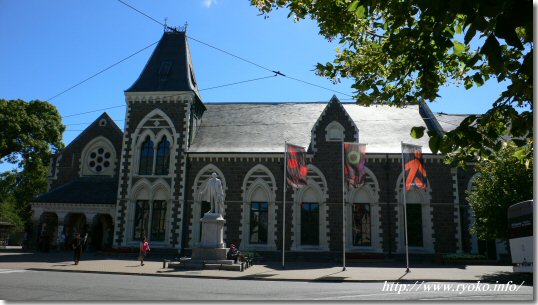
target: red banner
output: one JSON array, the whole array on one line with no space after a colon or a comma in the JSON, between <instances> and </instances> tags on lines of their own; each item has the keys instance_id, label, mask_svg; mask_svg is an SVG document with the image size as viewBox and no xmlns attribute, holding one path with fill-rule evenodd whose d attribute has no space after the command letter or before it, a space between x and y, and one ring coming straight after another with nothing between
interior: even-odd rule
<instances>
[{"instance_id":1,"label":"red banner","mask_svg":"<svg viewBox=\"0 0 538 305\"><path fill-rule=\"evenodd\" d=\"M301 188L307 186L306 176L307 178L308 169L306 165L306 153L304 148L302 147L291 144L287 144L286 148L287 154L287 181L289 185L295 188Z\"/></svg>"}]
</instances>

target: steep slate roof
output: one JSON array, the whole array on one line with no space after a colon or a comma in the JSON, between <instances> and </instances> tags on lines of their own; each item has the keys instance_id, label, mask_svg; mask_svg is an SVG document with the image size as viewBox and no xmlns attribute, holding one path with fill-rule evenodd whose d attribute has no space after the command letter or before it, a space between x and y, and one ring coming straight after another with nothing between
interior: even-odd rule
<instances>
[{"instance_id":1,"label":"steep slate roof","mask_svg":"<svg viewBox=\"0 0 538 305\"><path fill-rule=\"evenodd\" d=\"M285 103L275 104L245 103L229 104L205 103L207 109L202 118L202 123L188 152L197 153L264 153L284 152L284 141L303 146L308 147L311 140L311 130L326 106L327 102L317 103ZM353 104L342 104L359 129L359 142L368 144L367 153L401 153L401 141L423 146L423 153L431 153L428 146L427 136L417 140L410 137L410 129L415 126L426 126L419 113L418 106L409 106L405 108L398 108L387 106L376 106L366 107Z\"/></svg>"},{"instance_id":2,"label":"steep slate roof","mask_svg":"<svg viewBox=\"0 0 538 305\"><path fill-rule=\"evenodd\" d=\"M117 195L118 179L116 178L102 177L94 176L96 177L81 177L62 185L57 188L35 198L32 202L68 203L107 204L115 204Z\"/></svg>"},{"instance_id":3,"label":"steep slate roof","mask_svg":"<svg viewBox=\"0 0 538 305\"><path fill-rule=\"evenodd\" d=\"M140 75L133 85L124 92L151 92L174 91L192 91L199 97L198 87L196 81L187 40L185 32L165 32Z\"/></svg>"},{"instance_id":4,"label":"steep slate roof","mask_svg":"<svg viewBox=\"0 0 538 305\"><path fill-rule=\"evenodd\" d=\"M435 117L443 129L443 131L447 132L452 130L459 126L462 121L468 116L470 115L466 114L452 114L438 113L434 113Z\"/></svg>"}]
</instances>

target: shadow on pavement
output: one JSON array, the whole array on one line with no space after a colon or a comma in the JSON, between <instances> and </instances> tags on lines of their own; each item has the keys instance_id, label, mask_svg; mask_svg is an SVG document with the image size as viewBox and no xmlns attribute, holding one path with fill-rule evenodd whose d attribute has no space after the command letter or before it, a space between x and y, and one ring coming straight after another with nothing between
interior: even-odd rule
<instances>
[{"instance_id":1,"label":"shadow on pavement","mask_svg":"<svg viewBox=\"0 0 538 305\"><path fill-rule=\"evenodd\" d=\"M510 281L515 284L520 285L523 283L523 286L533 286L533 273L524 273L502 272L482 276L480 280L484 282L504 284L508 283Z\"/></svg>"}]
</instances>

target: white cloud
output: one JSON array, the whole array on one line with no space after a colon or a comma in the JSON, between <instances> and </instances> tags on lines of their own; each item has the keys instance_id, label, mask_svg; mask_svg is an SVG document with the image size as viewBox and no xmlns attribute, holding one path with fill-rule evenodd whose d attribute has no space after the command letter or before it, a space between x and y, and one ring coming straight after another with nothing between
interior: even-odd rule
<instances>
[{"instance_id":1,"label":"white cloud","mask_svg":"<svg viewBox=\"0 0 538 305\"><path fill-rule=\"evenodd\" d=\"M208 8L212 6L214 4L216 4L217 0L203 0L204 7L205 5Z\"/></svg>"}]
</instances>

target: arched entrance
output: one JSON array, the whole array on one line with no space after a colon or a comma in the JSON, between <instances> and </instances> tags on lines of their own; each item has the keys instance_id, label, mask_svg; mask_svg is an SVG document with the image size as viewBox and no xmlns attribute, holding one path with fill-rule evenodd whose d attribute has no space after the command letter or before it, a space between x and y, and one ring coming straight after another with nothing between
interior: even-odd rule
<instances>
[{"instance_id":1,"label":"arched entrance","mask_svg":"<svg viewBox=\"0 0 538 305\"><path fill-rule=\"evenodd\" d=\"M94 250L103 250L112 248L113 232L113 228L112 217L107 214L97 214L94 218L92 222L91 239L91 245Z\"/></svg>"},{"instance_id":2,"label":"arched entrance","mask_svg":"<svg viewBox=\"0 0 538 305\"><path fill-rule=\"evenodd\" d=\"M47 252L49 251L52 244L56 242L58 231L57 233L58 222L58 218L56 214L52 212L44 212L40 217L38 229L38 238L37 240L38 250L42 251Z\"/></svg>"},{"instance_id":3,"label":"arched entrance","mask_svg":"<svg viewBox=\"0 0 538 305\"><path fill-rule=\"evenodd\" d=\"M80 233L82 237L88 230L86 223L86 218L84 214L80 213L70 213L66 215L65 222L65 229L66 237L69 243L73 239L75 234Z\"/></svg>"}]
</instances>

